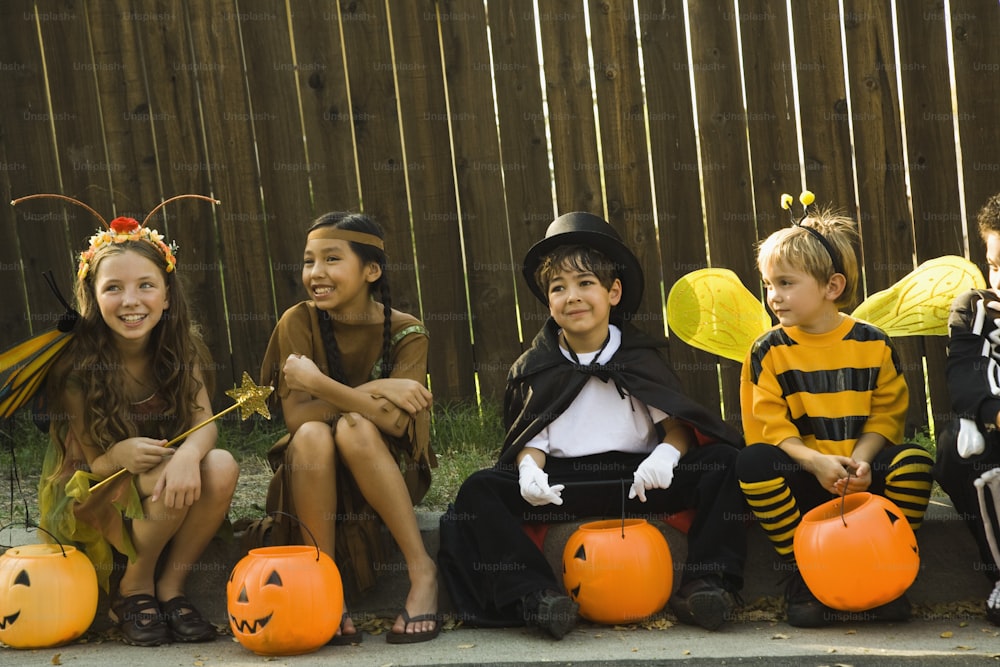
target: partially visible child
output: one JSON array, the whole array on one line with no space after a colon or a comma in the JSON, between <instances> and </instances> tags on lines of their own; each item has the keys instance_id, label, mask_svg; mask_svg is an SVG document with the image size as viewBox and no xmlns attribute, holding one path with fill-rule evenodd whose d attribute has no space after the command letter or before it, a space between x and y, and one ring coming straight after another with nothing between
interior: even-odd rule
<instances>
[{"instance_id":1,"label":"partially visible child","mask_svg":"<svg viewBox=\"0 0 1000 667\"><path fill-rule=\"evenodd\" d=\"M544 555L521 527L526 523L568 521L597 516L659 516L694 507L696 516L688 534L688 557L679 588L669 602L679 620L715 630L728 619L742 583L745 557L745 509L732 467L742 442L737 432L686 396L666 357L667 340L644 334L627 321L641 302L644 278L638 261L606 220L578 211L558 217L525 257L524 274L533 293L548 307L550 316L528 350L513 364L507 379L504 414L507 433L497 466L473 474L462 484L455 501L442 518L439 565L460 618L466 623L488 626L531 625L559 639L575 627L578 605L565 594L561 576L553 572Z\"/></svg>"},{"instance_id":2,"label":"partially visible child","mask_svg":"<svg viewBox=\"0 0 1000 667\"><path fill-rule=\"evenodd\" d=\"M1000 466L1000 330L997 323L1000 316L1000 193L992 196L977 214L978 230L986 246L989 290L970 290L956 298L950 313L947 370L947 382L953 409L961 421L943 430L938 439L934 475L975 538L982 563L976 564L993 583L1000 577L986 538L974 481L986 471ZM987 618L995 625L1000 625L1000 594L995 590L986 603Z\"/></svg>"},{"instance_id":3,"label":"partially visible child","mask_svg":"<svg viewBox=\"0 0 1000 667\"><path fill-rule=\"evenodd\" d=\"M853 221L829 210L819 210L790 227L775 232L759 245L757 261L766 291L766 299L779 324L755 341L742 367L741 406L746 447L739 455L736 472L747 500L777 552L793 571L785 593L788 621L792 626L811 627L826 625L838 616L815 598L794 566L793 537L804 512L843 493L866 491L883 495L899 506L914 530L920 526L930 495L932 458L924 449L902 443L909 392L890 338L879 328L840 312L854 301L858 283L858 269L854 246L858 236ZM904 620L910 616L910 604L903 596L868 614L883 620Z\"/></svg>"},{"instance_id":4,"label":"partially visible child","mask_svg":"<svg viewBox=\"0 0 1000 667\"><path fill-rule=\"evenodd\" d=\"M114 547L129 558L117 589L111 592L111 613L126 643L143 646L213 640L217 633L183 594L186 578L226 517L238 476L238 466L229 452L215 448L217 433L214 422L193 432L176 448L163 447L166 442L212 416L208 390L211 362L197 326L191 321L184 289L175 269L174 249L153 232L129 218L116 218L107 230L99 230L81 257L75 294L80 317L69 346L56 362L48 378L51 430L39 491L41 526L66 544L78 544L93 561L105 590L109 585ZM101 481L124 467L129 473L115 498L90 497L84 513L77 494L67 495L67 483L81 470L89 482Z\"/></svg>"},{"instance_id":5,"label":"partially visible child","mask_svg":"<svg viewBox=\"0 0 1000 667\"><path fill-rule=\"evenodd\" d=\"M277 442L268 455L285 492L281 509L295 515L312 532L321 548L363 589L373 584L380 551L382 521L395 539L405 559L411 587L394 626L385 634L389 643L411 643L432 639L439 634L436 565L424 547L413 507L428 489L434 457L429 441L429 412L433 398L426 387L428 338L426 329L415 317L392 309L387 261L381 228L367 216L357 213L327 213L312 223L305 241L302 282L310 299L288 308L274 330L262 364L262 382L275 385L289 435ZM351 618L346 612L333 643L361 639Z\"/></svg>"}]
</instances>

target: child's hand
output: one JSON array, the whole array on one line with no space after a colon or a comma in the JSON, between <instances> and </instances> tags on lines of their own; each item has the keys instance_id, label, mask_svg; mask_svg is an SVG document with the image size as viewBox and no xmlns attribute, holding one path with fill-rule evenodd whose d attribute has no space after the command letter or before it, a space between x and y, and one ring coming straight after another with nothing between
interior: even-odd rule
<instances>
[{"instance_id":1,"label":"child's hand","mask_svg":"<svg viewBox=\"0 0 1000 667\"><path fill-rule=\"evenodd\" d=\"M846 478L838 479L834 484L835 493L842 496L846 493L854 493L867 491L872 481L870 463L863 461L859 463L856 462L850 467L851 475Z\"/></svg>"},{"instance_id":2,"label":"child's hand","mask_svg":"<svg viewBox=\"0 0 1000 667\"><path fill-rule=\"evenodd\" d=\"M403 378L388 378L379 381L377 395L386 399L412 416L423 410L430 409L432 402L432 394L424 385L414 380Z\"/></svg>"},{"instance_id":3,"label":"child's hand","mask_svg":"<svg viewBox=\"0 0 1000 667\"><path fill-rule=\"evenodd\" d=\"M200 460L194 451L188 452L181 450L165 466L156 483L150 497L150 501L155 502L162 497L165 506L171 508L191 507L199 498L201 486Z\"/></svg>"},{"instance_id":4,"label":"child's hand","mask_svg":"<svg viewBox=\"0 0 1000 667\"><path fill-rule=\"evenodd\" d=\"M850 470L852 475L859 464L850 457L831 455L820 455L814 460L812 472L822 487L835 495L840 495L842 490L838 489L837 482L846 479Z\"/></svg>"},{"instance_id":5,"label":"child's hand","mask_svg":"<svg viewBox=\"0 0 1000 667\"><path fill-rule=\"evenodd\" d=\"M539 506L549 504L561 505L563 501L560 494L564 487L561 483L550 487L548 483L548 476L538 465L531 456L524 456L518 465L519 473L519 484L522 497L533 506Z\"/></svg>"},{"instance_id":6,"label":"child's hand","mask_svg":"<svg viewBox=\"0 0 1000 667\"><path fill-rule=\"evenodd\" d=\"M143 437L133 437L116 443L113 447L113 459L116 464L135 474L142 473L152 469L161 463L165 458L173 455L175 450L164 446L168 440Z\"/></svg>"},{"instance_id":7,"label":"child's hand","mask_svg":"<svg viewBox=\"0 0 1000 667\"><path fill-rule=\"evenodd\" d=\"M666 489L671 485L674 471L681 457L680 451L668 443L661 443L640 463L633 476L633 484L629 493L629 500L638 496L641 502L646 502L646 490L656 488Z\"/></svg>"},{"instance_id":8,"label":"child's hand","mask_svg":"<svg viewBox=\"0 0 1000 667\"><path fill-rule=\"evenodd\" d=\"M318 373L322 373L314 362L309 358L302 355L294 354L290 354L287 359L283 367L284 378L288 386L293 390L306 392L311 394L307 386L310 377Z\"/></svg>"}]
</instances>

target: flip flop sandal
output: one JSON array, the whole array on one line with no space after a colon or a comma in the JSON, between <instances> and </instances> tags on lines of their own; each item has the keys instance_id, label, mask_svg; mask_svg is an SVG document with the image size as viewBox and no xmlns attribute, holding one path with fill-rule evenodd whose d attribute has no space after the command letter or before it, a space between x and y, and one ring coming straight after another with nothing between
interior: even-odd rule
<instances>
[{"instance_id":1,"label":"flip flop sandal","mask_svg":"<svg viewBox=\"0 0 1000 667\"><path fill-rule=\"evenodd\" d=\"M386 642L392 644L409 644L427 641L435 638L439 635L441 627L441 620L439 615L435 613L426 614L410 617L405 607L400 614L404 621L404 632L400 633L389 631L386 635ZM434 621L435 625L433 629L428 631L409 633L405 631L407 627L413 623L423 622L421 621Z\"/></svg>"}]
</instances>

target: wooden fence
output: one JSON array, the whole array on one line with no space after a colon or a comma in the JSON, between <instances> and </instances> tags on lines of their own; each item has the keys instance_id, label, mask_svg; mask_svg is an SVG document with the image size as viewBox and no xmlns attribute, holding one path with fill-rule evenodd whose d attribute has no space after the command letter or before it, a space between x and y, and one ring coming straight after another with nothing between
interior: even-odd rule
<instances>
[{"instance_id":1,"label":"wooden fence","mask_svg":"<svg viewBox=\"0 0 1000 667\"><path fill-rule=\"evenodd\" d=\"M1000 34L1000 10L995 0L813 0L791 3L763 0L350 0L211 0L5 0L0 5L0 189L6 198L51 191L82 199L106 216L143 215L163 199L181 193L212 194L223 201L217 209L192 201L171 205L154 225L180 244L180 264L215 356L222 390L245 369L255 372L277 315L305 296L298 277L306 225L326 210L365 210L386 227L395 305L422 317L432 334L431 383L438 400L501 396L505 373L546 316L520 278L520 259L557 213L583 209L606 216L638 254L648 277L639 325L663 332L664 295L677 276L708 265L732 268L752 290L759 288L752 251L753 242L787 223L778 196L807 187L861 220L866 293L887 287L925 259L948 253L980 260L985 252L973 228L975 212L998 186L1000 55L988 36ZM65 291L72 284L74 260L96 223L79 209L52 201L0 207L0 341L5 346L50 326L60 310L39 274L51 267ZM912 395L911 426L922 426L949 411L943 387L943 340L901 340ZM738 420L737 366L673 340L671 356L689 391Z\"/></svg>"}]
</instances>

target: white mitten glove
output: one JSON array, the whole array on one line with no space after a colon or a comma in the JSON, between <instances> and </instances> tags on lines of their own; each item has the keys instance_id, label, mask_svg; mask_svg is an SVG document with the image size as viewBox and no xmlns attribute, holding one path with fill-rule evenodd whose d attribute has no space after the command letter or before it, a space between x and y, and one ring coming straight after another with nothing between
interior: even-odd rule
<instances>
[{"instance_id":1,"label":"white mitten glove","mask_svg":"<svg viewBox=\"0 0 1000 667\"><path fill-rule=\"evenodd\" d=\"M959 432L957 436L957 448L958 452L962 458L966 458L983 453L985 450L985 442L982 434L974 421L966 418L960 418L960 425Z\"/></svg>"},{"instance_id":2,"label":"white mitten glove","mask_svg":"<svg viewBox=\"0 0 1000 667\"><path fill-rule=\"evenodd\" d=\"M660 443L639 465L633 476L634 481L629 493L629 500L638 496L641 502L646 502L646 490L654 488L668 489L672 482L674 469L677 465L681 456L680 452L674 447L667 443Z\"/></svg>"},{"instance_id":3,"label":"white mitten glove","mask_svg":"<svg viewBox=\"0 0 1000 667\"><path fill-rule=\"evenodd\" d=\"M518 464L520 492L523 498L533 506L539 506L549 504L561 505L563 501L560 494L565 485L559 484L550 487L548 483L548 476L538 465L531 456L524 456Z\"/></svg>"}]
</instances>

